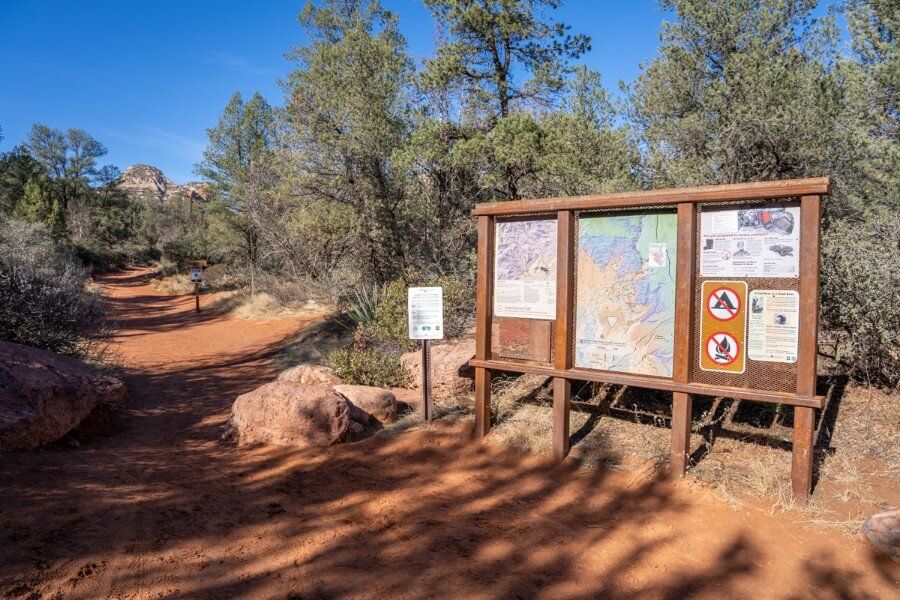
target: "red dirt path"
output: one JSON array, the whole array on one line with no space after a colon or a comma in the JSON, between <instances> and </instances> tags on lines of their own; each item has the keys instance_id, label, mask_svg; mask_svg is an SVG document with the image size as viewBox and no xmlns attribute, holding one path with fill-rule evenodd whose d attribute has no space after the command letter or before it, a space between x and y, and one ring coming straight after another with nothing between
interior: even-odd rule
<instances>
[{"instance_id":1,"label":"red dirt path","mask_svg":"<svg viewBox=\"0 0 900 600\"><path fill-rule=\"evenodd\" d=\"M863 545L841 533L798 525L788 516L772 517L753 509L735 511L698 489L619 473L583 470L472 443L469 424L446 425L312 452L279 448L239 449L217 441L234 397L274 377L273 359L285 338L304 325L298 318L260 324L208 313L194 314L191 297L164 297L142 283L140 272L130 271L102 282L122 327L118 336L130 393L121 428L76 448L0 455L0 595L16 598L586 598L897 598L898 567L875 558Z\"/></svg>"}]
</instances>

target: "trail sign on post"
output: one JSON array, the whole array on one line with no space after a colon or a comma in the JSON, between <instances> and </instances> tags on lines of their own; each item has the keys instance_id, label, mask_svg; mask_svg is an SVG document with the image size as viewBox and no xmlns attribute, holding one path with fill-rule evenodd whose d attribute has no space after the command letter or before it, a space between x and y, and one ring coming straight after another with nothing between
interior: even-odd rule
<instances>
[{"instance_id":1,"label":"trail sign on post","mask_svg":"<svg viewBox=\"0 0 900 600\"><path fill-rule=\"evenodd\" d=\"M205 259L201 261L197 261L193 264L189 266L189 281L194 284L195 306L196 312L200 313L200 285L203 280L203 268L206 263Z\"/></svg>"},{"instance_id":2,"label":"trail sign on post","mask_svg":"<svg viewBox=\"0 0 900 600\"><path fill-rule=\"evenodd\" d=\"M433 417L433 411L431 387L430 339L443 339L443 303L441 287L417 287L408 289L408 309L409 339L423 340L422 351L422 372L423 406L426 421L430 423Z\"/></svg>"}]
</instances>

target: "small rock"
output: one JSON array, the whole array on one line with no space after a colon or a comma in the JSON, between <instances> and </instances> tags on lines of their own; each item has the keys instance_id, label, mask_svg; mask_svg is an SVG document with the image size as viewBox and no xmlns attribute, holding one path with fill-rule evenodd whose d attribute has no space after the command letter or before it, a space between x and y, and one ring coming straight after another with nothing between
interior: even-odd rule
<instances>
[{"instance_id":1,"label":"small rock","mask_svg":"<svg viewBox=\"0 0 900 600\"><path fill-rule=\"evenodd\" d=\"M277 381L282 381L310 385L325 386L330 387L341 383L339 379L334 375L331 368L323 366L311 364L301 364L284 371L277 377Z\"/></svg>"},{"instance_id":2,"label":"small rock","mask_svg":"<svg viewBox=\"0 0 900 600\"><path fill-rule=\"evenodd\" d=\"M397 402L394 394L387 390L377 387L357 385L345 385L334 385L334 391L344 397L354 406L383 423L389 423L395 421L397 417Z\"/></svg>"},{"instance_id":3,"label":"small rock","mask_svg":"<svg viewBox=\"0 0 900 600\"><path fill-rule=\"evenodd\" d=\"M858 534L861 539L869 543L880 552L891 558L896 562L900 562L900 509L893 509L876 514L869 518L860 528Z\"/></svg>"}]
</instances>

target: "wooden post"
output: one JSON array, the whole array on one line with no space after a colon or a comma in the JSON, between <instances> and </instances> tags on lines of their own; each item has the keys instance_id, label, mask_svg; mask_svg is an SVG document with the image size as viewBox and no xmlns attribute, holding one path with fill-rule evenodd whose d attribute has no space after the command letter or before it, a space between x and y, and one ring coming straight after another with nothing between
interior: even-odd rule
<instances>
[{"instance_id":1,"label":"wooden post","mask_svg":"<svg viewBox=\"0 0 900 600\"><path fill-rule=\"evenodd\" d=\"M199 282L194 284L195 300L195 309L198 314L200 311L200 286Z\"/></svg>"},{"instance_id":2,"label":"wooden post","mask_svg":"<svg viewBox=\"0 0 900 600\"><path fill-rule=\"evenodd\" d=\"M696 207L691 203L679 203L677 210L676 287L676 299L674 333L673 380L677 383L688 383L690 378L690 368L693 352L693 335L692 308L694 297L695 263L696 259L696 230L697 216ZM684 476L689 463L692 401L691 394L673 391L673 401L671 427L671 436L670 476L678 478Z\"/></svg>"},{"instance_id":3,"label":"wooden post","mask_svg":"<svg viewBox=\"0 0 900 600\"><path fill-rule=\"evenodd\" d=\"M494 217L485 216L478 218L477 270L476 293L476 359L487 360L491 353L491 337L493 290ZM475 436L482 439L489 431L491 423L491 383L492 375L490 371L481 367L475 367Z\"/></svg>"},{"instance_id":4,"label":"wooden post","mask_svg":"<svg viewBox=\"0 0 900 600\"><path fill-rule=\"evenodd\" d=\"M819 301L819 273L821 197L817 195L801 196L800 233L800 253L799 328L797 366L797 395L809 399L815 395L817 372L817 344ZM801 506L806 504L812 489L816 413L814 408L796 406L794 410L794 426L791 481L794 498Z\"/></svg>"},{"instance_id":5,"label":"wooden post","mask_svg":"<svg viewBox=\"0 0 900 600\"><path fill-rule=\"evenodd\" d=\"M423 406L425 421L430 424L433 419L433 410L432 389L430 339L424 339L422 346L422 375L423 397Z\"/></svg>"},{"instance_id":6,"label":"wooden post","mask_svg":"<svg viewBox=\"0 0 900 600\"><path fill-rule=\"evenodd\" d=\"M572 366L572 323L574 276L574 265L573 254L575 239L575 220L573 211L558 211L557 216L557 270L556 303L556 336L554 342L554 367L558 370L569 370ZM571 381L562 377L554 377L553 382L552 448L554 458L561 460L567 456L570 448L570 423Z\"/></svg>"}]
</instances>

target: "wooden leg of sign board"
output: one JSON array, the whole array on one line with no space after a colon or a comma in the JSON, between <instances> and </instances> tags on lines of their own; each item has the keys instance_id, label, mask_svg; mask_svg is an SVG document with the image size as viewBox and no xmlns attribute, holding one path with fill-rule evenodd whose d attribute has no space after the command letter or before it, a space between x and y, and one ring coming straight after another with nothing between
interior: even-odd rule
<instances>
[{"instance_id":1,"label":"wooden leg of sign board","mask_svg":"<svg viewBox=\"0 0 900 600\"><path fill-rule=\"evenodd\" d=\"M430 340L425 339L422 345L422 376L423 398L423 407L425 420L431 424L433 417L432 380L431 373L431 361Z\"/></svg>"},{"instance_id":2,"label":"wooden leg of sign board","mask_svg":"<svg viewBox=\"0 0 900 600\"><path fill-rule=\"evenodd\" d=\"M797 503L803 507L807 504L812 485L814 452L815 414L815 408L795 406L794 411L794 424L792 458L792 492Z\"/></svg>"},{"instance_id":3,"label":"wooden leg of sign board","mask_svg":"<svg viewBox=\"0 0 900 600\"><path fill-rule=\"evenodd\" d=\"M692 398L690 394L678 392L673 392L673 408L671 424L672 434L671 461L671 476L678 478L684 477L688 466L690 449Z\"/></svg>"},{"instance_id":4,"label":"wooden leg of sign board","mask_svg":"<svg viewBox=\"0 0 900 600\"><path fill-rule=\"evenodd\" d=\"M552 429L552 447L554 459L563 460L568 454L570 447L570 428L571 382L565 378L555 377L553 381L553 406Z\"/></svg>"},{"instance_id":5,"label":"wooden leg of sign board","mask_svg":"<svg viewBox=\"0 0 900 600\"><path fill-rule=\"evenodd\" d=\"M200 284L196 282L194 286L195 290L195 308L196 312L200 313Z\"/></svg>"},{"instance_id":6,"label":"wooden leg of sign board","mask_svg":"<svg viewBox=\"0 0 900 600\"><path fill-rule=\"evenodd\" d=\"M482 438L486 436L490 430L491 422L491 385L492 375L490 370L483 368L475 367L475 437Z\"/></svg>"}]
</instances>

